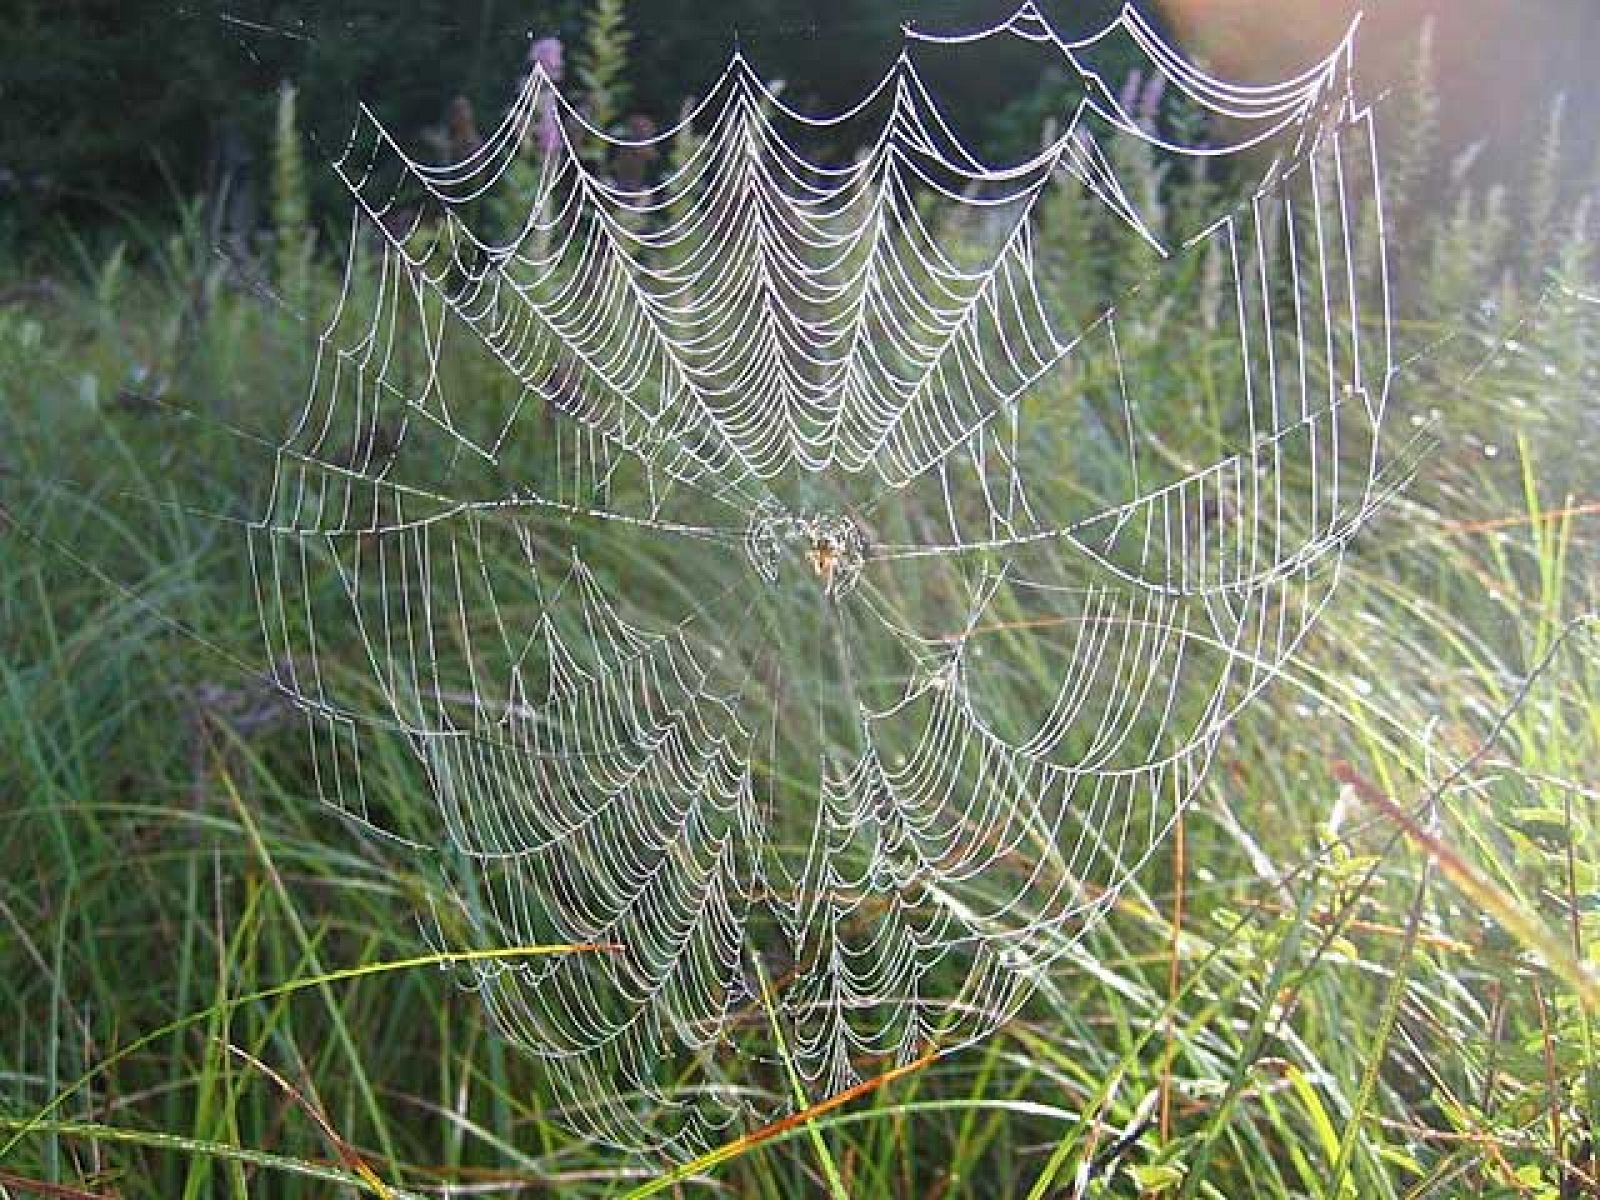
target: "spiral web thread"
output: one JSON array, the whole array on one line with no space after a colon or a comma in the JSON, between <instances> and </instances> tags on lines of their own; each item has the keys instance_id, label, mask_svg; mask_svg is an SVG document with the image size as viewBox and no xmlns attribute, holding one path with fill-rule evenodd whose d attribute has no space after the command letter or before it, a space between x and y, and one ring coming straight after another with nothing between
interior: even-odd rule
<instances>
[{"instance_id":1,"label":"spiral web thread","mask_svg":"<svg viewBox=\"0 0 1600 1200\"><path fill-rule=\"evenodd\" d=\"M365 108L337 168L356 204L350 263L303 413L279 451L271 503L250 534L265 642L278 681L306 713L322 796L355 818L409 843L451 881L438 935L481 944L606 943L615 951L475 970L472 979L506 1037L540 1057L568 1100L567 1117L600 1138L684 1156L745 1123L849 1086L867 1071L973 1041L1010 1017L1128 881L1199 786L1232 718L1284 665L1332 593L1344 547L1384 496L1377 437L1392 371L1372 114L1352 98L1350 38L1301 76L1274 87L1229 85L1190 65L1131 7L1091 39L1066 41L1028 3L1000 26L956 37L913 32L878 86L849 112L818 118L785 105L739 53L682 126L643 142L591 130L536 67L498 129L465 161L438 167L415 161ZM999 167L980 162L936 105L915 58L1005 36L1036 42L1083 82L1083 101L1035 156ZM1158 380L1127 347L1174 272L1211 270L1234 445L1192 463L1144 422ZM1113 213L1131 232L1132 283L1085 321L1066 313L1036 227L1063 193ZM1165 245L1115 164L1118 144L1141 144L1164 162L1229 161L1259 182L1191 238ZM1226 142L1188 146L1128 109L1095 65L1119 41ZM399 758L425 776L433 817L402 819L367 777ZM685 145L658 181L630 190L588 164ZM1094 486L1062 484L1086 442L1118 449Z\"/></svg>"}]
</instances>

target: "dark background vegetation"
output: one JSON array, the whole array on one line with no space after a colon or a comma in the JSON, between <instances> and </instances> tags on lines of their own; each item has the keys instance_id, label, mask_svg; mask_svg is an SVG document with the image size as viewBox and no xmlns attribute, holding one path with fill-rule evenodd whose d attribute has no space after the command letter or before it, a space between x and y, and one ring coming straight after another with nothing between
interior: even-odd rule
<instances>
[{"instance_id":1,"label":"dark background vegetation","mask_svg":"<svg viewBox=\"0 0 1600 1200\"><path fill-rule=\"evenodd\" d=\"M396 130L418 132L441 121L452 98L465 95L485 129L512 98L530 38L558 36L568 45L569 64L588 8L580 1L330 0L185 4L164 0L21 0L0 32L0 171L16 205L10 232L45 215L89 224L113 218L118 208L151 209L205 189L225 162L264 162L279 81L297 85L301 124L330 156L341 145L358 101L373 103ZM1000 0L653 0L630 6L629 109L664 124L675 116L684 100L711 84L737 43L769 78L790 80L792 101L820 109L846 104L877 80L902 43L901 24L913 18L929 28L961 28L1002 18L1014 7ZM1007 115L1039 80L1039 61L1023 46L994 57L989 70L945 76L943 90L954 110L988 114L990 131L1013 143L1038 133L1008 127ZM1110 0L1090 0L1063 7L1062 30L1094 28L1117 8Z\"/></svg>"},{"instance_id":2,"label":"dark background vegetation","mask_svg":"<svg viewBox=\"0 0 1600 1200\"><path fill-rule=\"evenodd\" d=\"M134 215L171 214L174 200L206 193L226 173L244 171L261 194L278 85L296 84L300 124L327 159L338 151L357 101L374 103L392 128L417 134L441 122L453 97L465 96L486 129L513 93L531 37L560 36L573 56L588 8L581 0L413 0L237 0L13 0L0 26L0 246L25 255L38 248L41 228L93 231ZM1405 75L1423 21L1436 21L1443 107L1441 164L1474 145L1478 180L1513 177L1526 167L1542 115L1559 92L1576 127L1592 119L1597 83L1588 67L1600 43L1600 7L1585 0L1376 0L1366 6L1362 60L1377 95ZM862 93L898 49L906 20L930 29L957 29L1000 19L1015 7L1007 0L653 0L628 6L630 110L663 124L712 80L737 43L769 78L787 80L789 100L808 107L835 108ZM1357 5L1351 0L1311 4L1263 0L1162 0L1157 15L1196 52L1241 78L1281 75L1313 57L1341 32ZM983 69L941 74L936 52L929 67L952 111L982 114L973 132L1003 152L1032 145L1049 100L1038 56L1017 45L992 52ZM1066 35L1096 28L1117 6L1113 0L1045 0L1040 6ZM312 172L313 197L321 220L331 217L338 201L324 172Z\"/></svg>"}]
</instances>

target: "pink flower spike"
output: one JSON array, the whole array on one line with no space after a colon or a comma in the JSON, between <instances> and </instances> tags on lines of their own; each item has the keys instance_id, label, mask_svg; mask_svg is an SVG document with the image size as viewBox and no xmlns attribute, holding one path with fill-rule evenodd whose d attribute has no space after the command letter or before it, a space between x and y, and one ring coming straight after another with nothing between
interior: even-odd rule
<instances>
[{"instance_id":1,"label":"pink flower spike","mask_svg":"<svg viewBox=\"0 0 1600 1200\"><path fill-rule=\"evenodd\" d=\"M553 82L561 82L564 72L564 53L561 39L554 37L547 37L535 41L530 48L528 57L530 64L535 64L542 68L546 76Z\"/></svg>"}]
</instances>

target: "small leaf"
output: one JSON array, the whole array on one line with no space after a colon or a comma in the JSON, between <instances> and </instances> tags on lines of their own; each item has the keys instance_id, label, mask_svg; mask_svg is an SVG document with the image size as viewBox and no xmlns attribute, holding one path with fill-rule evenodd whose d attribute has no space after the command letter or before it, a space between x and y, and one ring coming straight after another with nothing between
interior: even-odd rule
<instances>
[{"instance_id":1,"label":"small leaf","mask_svg":"<svg viewBox=\"0 0 1600 1200\"><path fill-rule=\"evenodd\" d=\"M1172 1164L1130 1166L1129 1174L1142 1193L1148 1195L1157 1195L1167 1191L1182 1183L1185 1177L1185 1171L1181 1166Z\"/></svg>"},{"instance_id":2,"label":"small leaf","mask_svg":"<svg viewBox=\"0 0 1600 1200\"><path fill-rule=\"evenodd\" d=\"M1360 878L1375 867L1381 860L1378 856L1366 855L1349 855L1330 864L1329 877L1338 883Z\"/></svg>"},{"instance_id":3,"label":"small leaf","mask_svg":"<svg viewBox=\"0 0 1600 1200\"><path fill-rule=\"evenodd\" d=\"M1570 829L1564 813L1554 808L1536 806L1516 809L1509 816L1511 826L1530 838L1558 846L1566 846L1570 836Z\"/></svg>"}]
</instances>

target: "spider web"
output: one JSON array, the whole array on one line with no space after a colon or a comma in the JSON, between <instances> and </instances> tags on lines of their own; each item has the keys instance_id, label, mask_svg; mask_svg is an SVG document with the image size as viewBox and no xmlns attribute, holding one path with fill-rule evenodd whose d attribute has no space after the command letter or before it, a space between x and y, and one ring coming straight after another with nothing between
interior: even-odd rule
<instances>
[{"instance_id":1,"label":"spider web","mask_svg":"<svg viewBox=\"0 0 1600 1200\"><path fill-rule=\"evenodd\" d=\"M1009 1017L1115 899L1198 788L1232 718L1283 667L1331 595L1344 547L1385 495L1377 439L1392 369L1372 115L1352 98L1350 39L1299 77L1274 87L1228 85L1187 62L1131 7L1091 39L1066 41L1028 3L1002 25L958 37L913 32L877 86L849 111L818 117L785 104L739 53L679 127L633 142L590 128L537 65L498 129L464 162L417 162L366 108L337 167L355 203L350 261L303 412L278 452L270 505L250 534L263 634L277 680L305 712L322 797L433 862L450 884L437 935L453 944L606 943L612 952L473 968L472 981L505 1036L542 1059L567 1101L566 1118L604 1140L686 1156L742 1125L848 1087L868 1073L979 1039ZM1038 42L1082 83L1082 100L1035 155L998 166L979 159L925 86L917 60L1002 36ZM1128 145L1166 165L1220 160L1255 183L1180 241L1166 236L1122 168ZM1121 294L1084 315L1062 296L1086 264L1053 259L1038 230L1060 203L1115 214ZM1215 362L1175 364L1146 320L1174 278L1212 279ZM1131 51L1223 141L1188 144L1117 94L1097 64ZM431 817L400 813L366 777L400 758L425 776ZM1209 390L1227 414L1227 446L1152 427ZM592 164L623 154L668 158L659 181L629 189Z\"/></svg>"}]
</instances>

